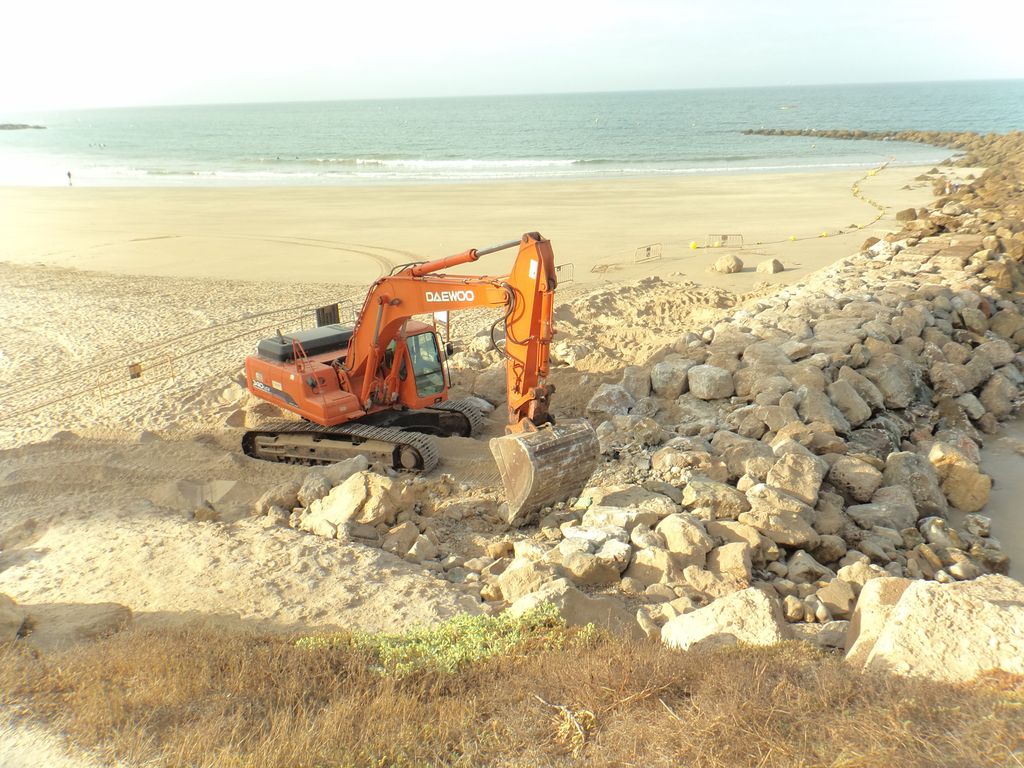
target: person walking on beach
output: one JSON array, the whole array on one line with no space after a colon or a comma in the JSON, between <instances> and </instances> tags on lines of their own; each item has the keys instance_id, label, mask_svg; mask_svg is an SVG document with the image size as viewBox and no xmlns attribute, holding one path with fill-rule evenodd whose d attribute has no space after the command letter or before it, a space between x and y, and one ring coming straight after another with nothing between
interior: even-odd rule
<instances>
[{"instance_id":1,"label":"person walking on beach","mask_svg":"<svg viewBox=\"0 0 1024 768\"><path fill-rule=\"evenodd\" d=\"M73 186L72 185L72 175L70 169L67 173L68 183L69 187Z\"/></svg>"}]
</instances>

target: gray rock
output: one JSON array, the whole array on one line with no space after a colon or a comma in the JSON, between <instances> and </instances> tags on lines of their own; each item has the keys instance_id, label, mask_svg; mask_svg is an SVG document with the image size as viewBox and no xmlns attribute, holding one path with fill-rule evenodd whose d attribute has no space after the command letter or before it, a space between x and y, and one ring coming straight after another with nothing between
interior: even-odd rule
<instances>
[{"instance_id":1,"label":"gray rock","mask_svg":"<svg viewBox=\"0 0 1024 768\"><path fill-rule=\"evenodd\" d=\"M716 400L731 397L734 392L733 376L726 370L716 366L706 364L695 366L689 369L687 376L690 392L695 396L703 400Z\"/></svg>"},{"instance_id":2,"label":"gray rock","mask_svg":"<svg viewBox=\"0 0 1024 768\"><path fill-rule=\"evenodd\" d=\"M817 502L819 489L824 476L824 468L821 461L806 452L799 453L794 450L782 456L768 473L766 480L767 485L777 488L799 499L810 506L814 506ZM787 441L797 447L802 448L792 441Z\"/></svg>"},{"instance_id":3,"label":"gray rock","mask_svg":"<svg viewBox=\"0 0 1024 768\"><path fill-rule=\"evenodd\" d=\"M865 648L859 656L867 655L863 665L867 670L929 678L946 682L965 682L973 680L985 671L998 670L1014 675L1024 675L1024 634L1019 630L1024 624L1024 585L1007 577L990 575L971 581L945 585L929 581L909 582L890 611L870 649ZM867 646L858 638L858 645ZM852 647L848 659L854 654Z\"/></svg>"},{"instance_id":4,"label":"gray rock","mask_svg":"<svg viewBox=\"0 0 1024 768\"><path fill-rule=\"evenodd\" d=\"M504 366L499 366L481 371L473 382L472 394L485 400L495 406L503 404L507 398L507 392L506 375Z\"/></svg>"},{"instance_id":5,"label":"gray rock","mask_svg":"<svg viewBox=\"0 0 1024 768\"><path fill-rule=\"evenodd\" d=\"M648 396L651 391L651 382L650 373L645 369L639 366L634 365L630 365L623 368L622 377L619 384L635 401Z\"/></svg>"},{"instance_id":6,"label":"gray rock","mask_svg":"<svg viewBox=\"0 0 1024 768\"><path fill-rule=\"evenodd\" d=\"M568 571L570 579L578 585L589 586L605 586L618 582L620 575L620 571L614 563L600 558L593 554L581 552L574 552L563 559L562 566Z\"/></svg>"},{"instance_id":7,"label":"gray rock","mask_svg":"<svg viewBox=\"0 0 1024 768\"><path fill-rule=\"evenodd\" d=\"M742 513L749 509L750 505L745 495L736 489L724 483L695 479L689 482L683 490L682 499L683 506L693 509L700 508L713 510L715 519L723 519L734 520Z\"/></svg>"},{"instance_id":8,"label":"gray rock","mask_svg":"<svg viewBox=\"0 0 1024 768\"><path fill-rule=\"evenodd\" d=\"M779 603L757 588L748 588L716 600L708 606L677 617L666 623L662 630L662 641L670 647L686 650L695 646L707 647L740 642L750 645L773 645L789 638Z\"/></svg>"},{"instance_id":9,"label":"gray rock","mask_svg":"<svg viewBox=\"0 0 1024 768\"><path fill-rule=\"evenodd\" d=\"M706 556L715 544L707 534L701 521L692 515L681 513L666 516L655 529L665 540L667 550L671 553L676 564L680 569L690 565L705 566Z\"/></svg>"},{"instance_id":10,"label":"gray rock","mask_svg":"<svg viewBox=\"0 0 1024 768\"><path fill-rule=\"evenodd\" d=\"M644 637L644 633L634 617L621 602L612 597L602 596L589 596L574 587L566 579L559 579L544 586L534 593L524 596L513 603L508 610L512 616L519 616L545 603L553 605L562 619L570 626L584 626L591 624L609 631L614 634L640 639Z\"/></svg>"},{"instance_id":11,"label":"gray rock","mask_svg":"<svg viewBox=\"0 0 1024 768\"><path fill-rule=\"evenodd\" d=\"M650 377L652 389L657 396L669 399L675 399L687 390L688 371L697 364L693 360L675 357L665 359L652 367Z\"/></svg>"},{"instance_id":12,"label":"gray rock","mask_svg":"<svg viewBox=\"0 0 1024 768\"><path fill-rule=\"evenodd\" d=\"M1019 394L1016 386L1007 378L997 371L989 380L978 397L988 412L998 419L1004 419L1011 414L1015 406L1015 401Z\"/></svg>"},{"instance_id":13,"label":"gray rock","mask_svg":"<svg viewBox=\"0 0 1024 768\"><path fill-rule=\"evenodd\" d=\"M674 583L681 580L681 574L677 568L671 553L666 549L655 547L649 547L635 552L629 566L624 573L624 577L635 579L646 585L662 583Z\"/></svg>"},{"instance_id":14,"label":"gray rock","mask_svg":"<svg viewBox=\"0 0 1024 768\"><path fill-rule=\"evenodd\" d=\"M867 462L852 456L840 456L833 464L828 475L829 482L839 491L851 499L858 502L868 502L882 483L883 474Z\"/></svg>"},{"instance_id":15,"label":"gray rock","mask_svg":"<svg viewBox=\"0 0 1024 768\"><path fill-rule=\"evenodd\" d=\"M599 420L607 420L615 416L627 414L634 403L634 399L621 385L604 383L600 387L587 404L587 413L588 417Z\"/></svg>"},{"instance_id":16,"label":"gray rock","mask_svg":"<svg viewBox=\"0 0 1024 768\"><path fill-rule=\"evenodd\" d=\"M874 411L879 410L884 407L884 398L880 390L867 378L848 366L842 366L837 376L837 381L844 381L850 384L865 403Z\"/></svg>"},{"instance_id":17,"label":"gray rock","mask_svg":"<svg viewBox=\"0 0 1024 768\"><path fill-rule=\"evenodd\" d=\"M799 409L799 413L804 422L809 424L816 422L827 424L838 434L847 434L851 428L850 423L824 392L806 387L801 387L798 391L801 401Z\"/></svg>"},{"instance_id":18,"label":"gray rock","mask_svg":"<svg viewBox=\"0 0 1024 768\"><path fill-rule=\"evenodd\" d=\"M864 374L879 390L882 394L885 407L900 409L908 407L913 401L918 381L916 373L904 359L892 353L885 353L873 358L869 366L862 370Z\"/></svg>"},{"instance_id":19,"label":"gray rock","mask_svg":"<svg viewBox=\"0 0 1024 768\"><path fill-rule=\"evenodd\" d=\"M832 616L838 619L847 619L852 614L857 597L849 583L835 577L827 585L817 590L816 595L829 611Z\"/></svg>"},{"instance_id":20,"label":"gray rock","mask_svg":"<svg viewBox=\"0 0 1024 768\"><path fill-rule=\"evenodd\" d=\"M817 561L803 549L799 549L789 557L786 563L787 567L787 578L797 584L806 583L812 583L827 578L833 578L835 574L829 569Z\"/></svg>"},{"instance_id":21,"label":"gray rock","mask_svg":"<svg viewBox=\"0 0 1024 768\"><path fill-rule=\"evenodd\" d=\"M859 426L871 417L872 409L858 393L848 379L838 379L827 386L827 392L829 397L853 428Z\"/></svg>"},{"instance_id":22,"label":"gray rock","mask_svg":"<svg viewBox=\"0 0 1024 768\"><path fill-rule=\"evenodd\" d=\"M325 475L318 471L310 471L305 477L297 493L297 500L300 506L307 507L314 501L318 500L328 495L331 491L332 485Z\"/></svg>"},{"instance_id":23,"label":"gray rock","mask_svg":"<svg viewBox=\"0 0 1024 768\"><path fill-rule=\"evenodd\" d=\"M622 507L606 506L602 504L597 504L589 507L581 519L582 527L602 529L616 527L627 532L631 531L638 526L650 527L656 524L661 516L657 511ZM674 511L674 505L670 509Z\"/></svg>"},{"instance_id":24,"label":"gray rock","mask_svg":"<svg viewBox=\"0 0 1024 768\"><path fill-rule=\"evenodd\" d=\"M948 505L934 469L926 457L910 452L896 452L888 456L883 474L883 485L888 486L901 486L907 488L913 496L919 514L945 516L948 511Z\"/></svg>"}]
</instances>

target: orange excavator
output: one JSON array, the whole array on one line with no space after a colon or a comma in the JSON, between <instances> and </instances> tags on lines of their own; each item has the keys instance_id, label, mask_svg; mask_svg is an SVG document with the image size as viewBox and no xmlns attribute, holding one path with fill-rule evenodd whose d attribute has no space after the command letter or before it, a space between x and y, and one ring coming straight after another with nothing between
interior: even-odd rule
<instances>
[{"instance_id":1,"label":"orange excavator","mask_svg":"<svg viewBox=\"0 0 1024 768\"><path fill-rule=\"evenodd\" d=\"M430 471L440 459L435 437L470 436L480 430L483 418L470 402L448 398L450 379L446 361L453 349L438 333L436 314L481 307L499 308L504 313L491 330L504 323L504 344L495 346L505 357L508 421L505 435L489 442L506 490L511 517L528 515L542 507L578 494L594 470L599 452L597 434L586 420L555 421L549 409L554 386L543 382L549 371L549 348L554 332L552 317L557 276L550 242L534 232L517 240L432 261L405 265L373 283L353 327L334 324L264 339L246 360L247 385L252 394L302 417L303 421L281 421L244 434L243 449L248 456L274 461L313 464L333 463L361 453L378 465L404 470ZM509 274L497 277L444 274L445 270L518 245L518 254Z\"/></svg>"}]
</instances>

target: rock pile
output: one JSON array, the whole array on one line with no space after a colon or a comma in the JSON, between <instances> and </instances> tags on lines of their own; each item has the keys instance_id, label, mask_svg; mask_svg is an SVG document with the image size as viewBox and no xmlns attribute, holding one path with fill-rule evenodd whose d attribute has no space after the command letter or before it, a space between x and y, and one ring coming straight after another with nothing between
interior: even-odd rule
<instances>
[{"instance_id":1,"label":"rock pile","mask_svg":"<svg viewBox=\"0 0 1024 768\"><path fill-rule=\"evenodd\" d=\"M618 382L600 385L585 410L596 426L606 461L582 496L544 512L536 530L502 531L495 500L462 498L463 489L397 482L352 466L325 480L313 472L300 488L279 489L260 502L261 511L309 532L373 544L436 572L482 601L486 610L522 612L541 601L554 602L569 622L594 622L621 631L645 633L677 647L726 642L772 643L789 636L848 651L859 664L901 670L922 643L896 629L908 623L885 618L927 610L954 615L979 602L978 621L1011 647L1020 640L1020 621L1007 626L995 606L1013 589L1000 580L1009 565L983 511L992 481L980 468L980 446L1020 404L1024 374L1024 300L1018 298L1024 231L1020 166L1015 159L995 166L952 198L900 217L904 231L873 243L802 284L757 300L710 327L684 334L641 366L626 366ZM972 161L1021 155L1024 133L1006 137L942 138L970 152ZM443 521L476 520L475 551L462 553ZM492 402L485 381L475 391Z\"/></svg>"}]
</instances>

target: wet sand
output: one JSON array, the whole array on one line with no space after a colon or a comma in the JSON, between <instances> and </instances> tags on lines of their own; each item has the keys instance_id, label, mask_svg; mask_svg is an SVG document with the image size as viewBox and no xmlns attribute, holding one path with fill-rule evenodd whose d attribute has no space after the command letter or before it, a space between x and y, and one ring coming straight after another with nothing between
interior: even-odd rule
<instances>
[{"instance_id":1,"label":"wet sand","mask_svg":"<svg viewBox=\"0 0 1024 768\"><path fill-rule=\"evenodd\" d=\"M998 434L988 439L982 453L981 469L993 477L993 485L989 501L982 513L992 518L993 535L1001 542L1004 551L1010 558L1009 576L1024 580L1024 486L1024 416L1019 416L1013 420L1006 422Z\"/></svg>"}]
</instances>

